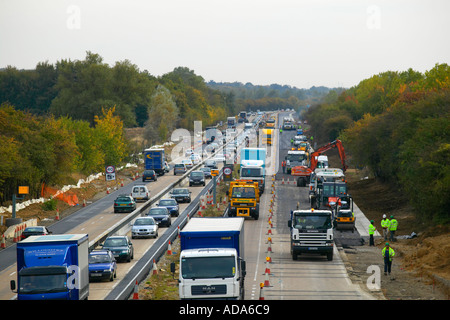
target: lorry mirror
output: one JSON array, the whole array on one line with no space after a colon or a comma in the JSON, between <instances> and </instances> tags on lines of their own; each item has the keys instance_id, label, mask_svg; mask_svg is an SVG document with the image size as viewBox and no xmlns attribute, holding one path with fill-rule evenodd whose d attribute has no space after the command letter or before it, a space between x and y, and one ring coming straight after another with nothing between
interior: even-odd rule
<instances>
[{"instance_id":1,"label":"lorry mirror","mask_svg":"<svg viewBox=\"0 0 450 320\"><path fill-rule=\"evenodd\" d=\"M15 280L11 280L10 283L10 289L13 291L17 290L16 289L16 285Z\"/></svg>"},{"instance_id":2,"label":"lorry mirror","mask_svg":"<svg viewBox=\"0 0 450 320\"><path fill-rule=\"evenodd\" d=\"M292 226L292 222L290 219L288 222L288 227L291 228Z\"/></svg>"},{"instance_id":3,"label":"lorry mirror","mask_svg":"<svg viewBox=\"0 0 450 320\"><path fill-rule=\"evenodd\" d=\"M241 261L241 266L243 273L244 277L246 273L246 262L245 261Z\"/></svg>"}]
</instances>

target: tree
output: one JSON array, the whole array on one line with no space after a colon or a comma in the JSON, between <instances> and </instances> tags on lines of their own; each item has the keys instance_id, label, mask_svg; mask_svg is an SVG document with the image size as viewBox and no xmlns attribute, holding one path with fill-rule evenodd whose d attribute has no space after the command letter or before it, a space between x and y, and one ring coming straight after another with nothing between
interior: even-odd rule
<instances>
[{"instance_id":1,"label":"tree","mask_svg":"<svg viewBox=\"0 0 450 320\"><path fill-rule=\"evenodd\" d=\"M149 118L146 124L146 136L152 143L164 141L167 141L169 132L170 133L176 128L179 112L178 108L169 90L160 84L153 94L148 112Z\"/></svg>"}]
</instances>

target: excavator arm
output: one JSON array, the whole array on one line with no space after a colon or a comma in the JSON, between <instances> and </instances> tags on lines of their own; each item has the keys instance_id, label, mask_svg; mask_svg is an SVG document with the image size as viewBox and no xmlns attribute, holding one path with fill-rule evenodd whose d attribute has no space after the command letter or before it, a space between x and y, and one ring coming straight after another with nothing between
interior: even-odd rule
<instances>
[{"instance_id":1,"label":"excavator arm","mask_svg":"<svg viewBox=\"0 0 450 320\"><path fill-rule=\"evenodd\" d=\"M346 158L344 148L341 141L337 139L335 141L331 142L326 145L319 148L318 150L311 154L311 164L310 168L313 172L317 166L317 157L321 154L333 148L338 148L338 150L344 173L348 167L345 162Z\"/></svg>"}]
</instances>

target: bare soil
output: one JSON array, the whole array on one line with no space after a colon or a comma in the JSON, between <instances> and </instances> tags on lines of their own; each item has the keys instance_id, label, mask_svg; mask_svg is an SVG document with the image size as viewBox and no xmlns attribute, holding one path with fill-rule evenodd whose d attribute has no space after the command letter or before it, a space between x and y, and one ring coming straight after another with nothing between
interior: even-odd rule
<instances>
[{"instance_id":1,"label":"bare soil","mask_svg":"<svg viewBox=\"0 0 450 320\"><path fill-rule=\"evenodd\" d=\"M382 235L382 229L380 224L383 214L392 215L398 220L399 224L396 236L405 236L415 232L418 236L411 239L400 239L390 244L396 254L393 262L391 276L384 276L384 264L381 252L385 245L384 238L375 239L376 247L371 247L367 244L344 249L344 254L347 258L349 274L353 281L360 281L365 289L369 291L366 285L367 280L373 273L367 273L368 266L377 265L381 268L381 291L378 295L379 299L400 300L448 300L450 296L450 226L434 226L428 225L417 218L407 200L395 186L380 182L363 171L353 169L349 169L346 173L350 193L353 197L355 202L369 220L374 220L376 228ZM335 155L330 157L330 161L339 167L339 158Z\"/></svg>"}]
</instances>

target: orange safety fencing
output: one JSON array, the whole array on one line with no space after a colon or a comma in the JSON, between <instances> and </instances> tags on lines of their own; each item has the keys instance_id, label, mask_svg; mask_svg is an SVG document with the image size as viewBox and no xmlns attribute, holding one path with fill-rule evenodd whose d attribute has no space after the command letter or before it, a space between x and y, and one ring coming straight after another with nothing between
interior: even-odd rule
<instances>
[{"instance_id":1,"label":"orange safety fencing","mask_svg":"<svg viewBox=\"0 0 450 320\"><path fill-rule=\"evenodd\" d=\"M62 192L63 191L48 186L44 184L42 186L41 192L41 196L45 198L49 198L51 197L65 202L71 206L76 206L79 202L78 198L76 194L70 191Z\"/></svg>"}]
</instances>

